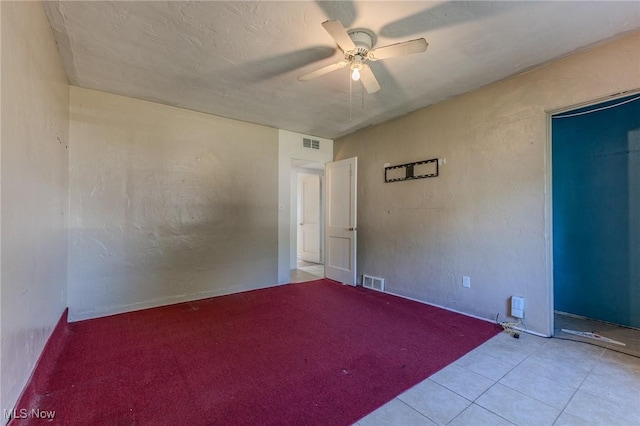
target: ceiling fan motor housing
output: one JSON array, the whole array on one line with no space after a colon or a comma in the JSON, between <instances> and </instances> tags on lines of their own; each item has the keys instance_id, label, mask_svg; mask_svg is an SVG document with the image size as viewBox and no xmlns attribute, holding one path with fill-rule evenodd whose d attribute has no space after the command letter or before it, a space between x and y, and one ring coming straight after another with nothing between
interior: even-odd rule
<instances>
[{"instance_id":1,"label":"ceiling fan motor housing","mask_svg":"<svg viewBox=\"0 0 640 426\"><path fill-rule=\"evenodd\" d=\"M356 49L353 55L359 55L364 58L372 48L374 43L374 35L370 31L362 29L356 29L348 32L348 34L354 43L356 47Z\"/></svg>"}]
</instances>

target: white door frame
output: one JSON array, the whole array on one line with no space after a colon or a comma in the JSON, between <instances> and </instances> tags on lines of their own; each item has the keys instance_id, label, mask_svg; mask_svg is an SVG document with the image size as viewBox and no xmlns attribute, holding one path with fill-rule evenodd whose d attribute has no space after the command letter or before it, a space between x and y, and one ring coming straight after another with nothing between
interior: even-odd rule
<instances>
[{"instance_id":1,"label":"white door frame","mask_svg":"<svg viewBox=\"0 0 640 426\"><path fill-rule=\"evenodd\" d=\"M311 165L315 168L291 166L290 185L290 217L289 215L290 242L287 262L290 269L296 269L297 265L296 259L297 255L298 229L297 205L298 201L298 173L318 174L320 177L320 184L322 189L324 185L324 163L308 161L306 165ZM324 262L324 206L321 204L321 260L320 264ZM325 202L322 198L321 203ZM324 198L323 192L321 197Z\"/></svg>"},{"instance_id":2,"label":"white door frame","mask_svg":"<svg viewBox=\"0 0 640 426\"><path fill-rule=\"evenodd\" d=\"M552 157L552 116L577 109L604 102L611 101L636 94L640 94L640 91L632 91L614 96L605 97L579 104L546 111L547 127L546 160L545 204L545 224L546 256L547 269L546 274L548 298L548 322L547 337L553 336L555 330L554 317L554 310L555 306L554 299L553 260L554 256L553 249L553 207L552 202L553 198L552 189L553 184Z\"/></svg>"},{"instance_id":3,"label":"white door frame","mask_svg":"<svg viewBox=\"0 0 640 426\"><path fill-rule=\"evenodd\" d=\"M297 245L297 253L301 255L302 259L309 262L322 263L322 252L323 228L322 223L323 219L322 208L322 175L315 173L311 174L303 171L298 171L297 211L298 226ZM305 251L305 247L310 247L305 236L311 236L311 250ZM305 193L306 184L311 185L312 193ZM309 195L312 199L308 200ZM309 211L308 207L312 207Z\"/></svg>"},{"instance_id":4,"label":"white door frame","mask_svg":"<svg viewBox=\"0 0 640 426\"><path fill-rule=\"evenodd\" d=\"M285 284L290 283L291 273L291 263L292 245L294 246L293 255L295 260L295 249L296 239L291 237L295 232L295 223L291 219L292 212L291 203L296 201L291 195L292 190L291 175L292 170L308 162L318 163L323 166L326 162L333 161L334 157L333 150L333 140L279 129L278 134L278 200L277 277L273 284ZM303 138L312 138L321 142L318 150L304 147Z\"/></svg>"}]
</instances>

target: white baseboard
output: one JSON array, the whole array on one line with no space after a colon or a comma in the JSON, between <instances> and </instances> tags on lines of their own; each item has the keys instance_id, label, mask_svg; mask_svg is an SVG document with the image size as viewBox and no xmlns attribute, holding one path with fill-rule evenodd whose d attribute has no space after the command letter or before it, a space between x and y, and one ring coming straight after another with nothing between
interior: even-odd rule
<instances>
[{"instance_id":1,"label":"white baseboard","mask_svg":"<svg viewBox=\"0 0 640 426\"><path fill-rule=\"evenodd\" d=\"M496 323L494 319L486 318L475 315L444 306L433 303L428 302L410 297L402 295L387 291L385 293L398 297L424 304L442 309L463 315L477 319L495 324ZM541 333L530 330L521 328L515 328L519 331L541 337L552 337Z\"/></svg>"}]
</instances>

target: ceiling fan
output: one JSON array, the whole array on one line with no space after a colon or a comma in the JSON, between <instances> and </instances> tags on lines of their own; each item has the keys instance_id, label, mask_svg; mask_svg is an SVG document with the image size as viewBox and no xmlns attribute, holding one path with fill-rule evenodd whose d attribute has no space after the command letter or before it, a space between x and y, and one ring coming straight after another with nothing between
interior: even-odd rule
<instances>
[{"instance_id":1,"label":"ceiling fan","mask_svg":"<svg viewBox=\"0 0 640 426\"><path fill-rule=\"evenodd\" d=\"M339 21L327 20L321 24L333 39L344 54L344 59L340 61L300 76L297 80L304 81L309 81L333 71L349 66L351 72L351 76L354 81L361 80L366 91L371 94L380 90L380 86L370 67L365 62L370 61L376 61L398 56L420 53L426 51L428 44L424 38L398 43L372 49L375 43L375 35L372 31L364 29L355 29L347 31Z\"/></svg>"}]
</instances>

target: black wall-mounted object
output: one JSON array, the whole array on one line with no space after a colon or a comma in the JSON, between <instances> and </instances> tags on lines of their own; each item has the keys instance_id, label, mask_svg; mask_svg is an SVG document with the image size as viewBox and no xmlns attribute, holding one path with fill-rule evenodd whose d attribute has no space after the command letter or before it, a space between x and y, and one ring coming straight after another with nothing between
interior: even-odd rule
<instances>
[{"instance_id":1,"label":"black wall-mounted object","mask_svg":"<svg viewBox=\"0 0 640 426\"><path fill-rule=\"evenodd\" d=\"M432 159L428 160L420 161L400 165L385 167L385 183L434 177L437 177L439 173L439 166L438 159Z\"/></svg>"}]
</instances>

